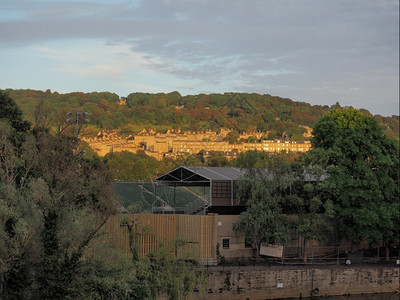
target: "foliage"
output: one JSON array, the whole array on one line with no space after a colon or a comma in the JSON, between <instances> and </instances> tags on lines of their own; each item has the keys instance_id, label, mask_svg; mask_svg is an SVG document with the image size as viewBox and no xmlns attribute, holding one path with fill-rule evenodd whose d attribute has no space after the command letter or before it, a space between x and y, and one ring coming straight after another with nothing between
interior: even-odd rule
<instances>
[{"instance_id":1,"label":"foliage","mask_svg":"<svg viewBox=\"0 0 400 300\"><path fill-rule=\"evenodd\" d=\"M13 202L12 206L15 211L28 210L29 214L19 214L5 221L15 224L12 228L22 224L29 224L24 233L27 237L26 244L20 244L14 251L15 260L22 264L33 261L32 267L26 271L28 274L20 274L33 282L35 295L42 298L64 298L71 293L69 287L80 267L87 245L96 235L98 231L105 222L113 207L111 182L101 165L96 165L92 162L81 160L80 164L69 161L67 157L56 151L49 149L54 155L66 160L65 164L52 155L38 155L37 164L33 166L30 173L25 179L28 183L24 187L20 186L18 191L22 200L29 199L29 204L24 201ZM6 279L7 285L10 291L17 291ZM45 146L40 145L41 153L48 154L43 150ZM9 270L11 275L14 270L11 264ZM35 278L29 278L29 273L35 274ZM29 280L25 285L25 289L29 288ZM17 238L13 235L12 242ZM41 162L45 162L44 166Z\"/></svg>"},{"instance_id":2,"label":"foliage","mask_svg":"<svg viewBox=\"0 0 400 300\"><path fill-rule=\"evenodd\" d=\"M312 142L316 155L324 158L329 176L326 182L330 187L335 211L340 220L340 231L356 243L365 238L370 244L381 240L386 241L386 245L399 243L400 225L398 221L400 217L398 200L399 196L399 179L398 175L399 155L398 142L384 134L383 130L372 116L361 113L354 109L338 109L332 111L320 119L315 126Z\"/></svg>"},{"instance_id":3,"label":"foliage","mask_svg":"<svg viewBox=\"0 0 400 300\"><path fill-rule=\"evenodd\" d=\"M251 240L256 250L256 258L258 258L260 248L262 243L271 244L285 244L290 240L289 229L289 221L282 214L282 205L285 201L285 195L287 190L293 182L292 173L290 167L281 160L272 157L268 164L268 169L251 169L248 175L238 181L238 201L247 204L246 211L241 214L239 218L234 224L233 230L238 234L242 235Z\"/></svg>"},{"instance_id":4,"label":"foliage","mask_svg":"<svg viewBox=\"0 0 400 300\"><path fill-rule=\"evenodd\" d=\"M167 295L169 299L180 299L189 296L198 280L196 272L191 261L184 259L189 257L189 253L183 253L183 259L176 258L178 252L187 242L183 239L176 239L165 244L160 243L158 248L152 251L144 258L140 258L138 250L139 244L139 235L151 232L153 228L146 226L140 226L134 221L130 221L126 218L121 220L121 226L126 226L129 233L129 238L130 250L132 257L132 265L129 267L134 270L130 277L132 294L137 299L156 299L157 297Z\"/></svg>"},{"instance_id":5,"label":"foliage","mask_svg":"<svg viewBox=\"0 0 400 300\"><path fill-rule=\"evenodd\" d=\"M155 172L156 168L159 163L157 160L144 154L140 155L135 154L127 151L123 151L119 152L108 154L105 158L115 178L123 180L131 179L146 179L148 180L154 177Z\"/></svg>"},{"instance_id":6,"label":"foliage","mask_svg":"<svg viewBox=\"0 0 400 300\"><path fill-rule=\"evenodd\" d=\"M198 280L196 272L193 267L192 262L181 259L176 259L174 254L176 247L183 246L182 241L176 240L164 247L161 244L159 248L149 253L147 257L140 262L141 264L138 270L138 278L146 278L140 281L139 289L144 285L146 289L151 293L142 299L150 298L154 299L158 296L163 295L167 295L169 299L180 299L188 297L191 293Z\"/></svg>"},{"instance_id":7,"label":"foliage","mask_svg":"<svg viewBox=\"0 0 400 300\"><path fill-rule=\"evenodd\" d=\"M182 241L176 241L172 246L166 245L153 252L143 259L136 258L133 262L115 251L102 236L102 227L114 210L113 180L106 165L98 157L86 158L84 152L74 153L74 140L61 134L53 136L46 129L36 128L32 131L23 131L24 137L20 145L14 144L12 138L18 130L25 130L17 125L12 127L13 123L0 120L0 289L5 299L153 299L161 295L166 295L171 299L178 299L188 296L197 280L197 276L190 262L175 259L173 250L183 245Z\"/></svg>"},{"instance_id":8,"label":"foliage","mask_svg":"<svg viewBox=\"0 0 400 300\"><path fill-rule=\"evenodd\" d=\"M216 152L211 152L205 162L207 166L216 167L225 167L229 166L229 163L227 159L222 153Z\"/></svg>"},{"instance_id":9,"label":"foliage","mask_svg":"<svg viewBox=\"0 0 400 300\"><path fill-rule=\"evenodd\" d=\"M29 121L35 124L35 109L38 103L42 102L51 128L56 132L59 125L65 123L65 113L72 109L81 109L90 113L91 129L85 132L93 136L101 129L113 129L126 136L136 133L144 128L151 128L162 130L173 128L196 130L205 130L209 129L218 130L222 127L228 127L239 132L253 130L269 131L271 138L276 139L288 138L294 140L303 139L304 129L298 125L306 125L313 127L320 117L327 113L331 108L327 106L318 106L269 95L249 94L245 93L205 94L181 96L178 92L153 94L145 93L131 93L127 98L127 106L117 104L120 96L109 92L76 93L61 94L49 91L44 92L31 90L6 90L10 95L21 107ZM376 119L385 126L387 133L395 137L399 137L399 116L385 117L377 115Z\"/></svg>"},{"instance_id":10,"label":"foliage","mask_svg":"<svg viewBox=\"0 0 400 300\"><path fill-rule=\"evenodd\" d=\"M8 122L17 132L26 132L30 127L30 123L24 120L23 117L22 112L13 99L6 93L0 91L0 120Z\"/></svg>"},{"instance_id":11,"label":"foliage","mask_svg":"<svg viewBox=\"0 0 400 300\"><path fill-rule=\"evenodd\" d=\"M108 217L114 210L112 181L106 168L99 160L89 160L73 153L73 140L61 135L53 136L43 129L35 129L31 132L26 131L29 127L20 122L0 122L0 210L0 267L1 271L0 282L4 295L8 298L64 298L71 294L71 287L84 259L84 255L89 243L93 240ZM24 132L24 139L15 145L13 138L16 132ZM9 117L18 116L17 112ZM19 111L11 107L10 111Z\"/></svg>"},{"instance_id":12,"label":"foliage","mask_svg":"<svg viewBox=\"0 0 400 300\"><path fill-rule=\"evenodd\" d=\"M21 144L24 138L25 134L30 128L30 122L23 120L23 115L21 109L17 106L15 102L8 94L3 92L0 89L0 122L5 122L9 124L13 129L11 139L12 143L16 146Z\"/></svg>"},{"instance_id":13,"label":"foliage","mask_svg":"<svg viewBox=\"0 0 400 300\"><path fill-rule=\"evenodd\" d=\"M100 249L93 253L75 275L78 279L77 282L72 282L71 287L72 293L71 298L75 297L79 299L157 299L161 296L170 299L180 299L187 298L201 277L192 262L175 259L170 253L168 249L162 247L152 252L146 257L133 262L126 255L122 255L105 244L106 252Z\"/></svg>"},{"instance_id":14,"label":"foliage","mask_svg":"<svg viewBox=\"0 0 400 300\"><path fill-rule=\"evenodd\" d=\"M201 163L194 157L188 157L182 160L175 161L165 157L161 162L152 157L147 155L144 151L138 150L136 154L126 151L111 153L106 155L104 159L115 179L122 180L150 180L165 173L182 164L189 165L198 165Z\"/></svg>"},{"instance_id":15,"label":"foliage","mask_svg":"<svg viewBox=\"0 0 400 300\"><path fill-rule=\"evenodd\" d=\"M309 152L302 156L296 163L292 165L296 172L296 181L293 192L300 200L294 209L298 217L296 226L299 233L304 239L304 247L305 249L307 240L315 240L321 242L325 242L329 234L332 233L335 214L333 202L330 196L330 187L329 183L326 179L327 175L325 167L322 167L323 160L317 155L318 151L313 152ZM300 168L296 170L297 164L300 160ZM317 160L320 164L316 163Z\"/></svg>"},{"instance_id":16,"label":"foliage","mask_svg":"<svg viewBox=\"0 0 400 300\"><path fill-rule=\"evenodd\" d=\"M234 130L230 132L229 132L223 140L226 141L227 141L231 144L235 144L238 143L239 136L239 132L235 130Z\"/></svg>"},{"instance_id":17,"label":"foliage","mask_svg":"<svg viewBox=\"0 0 400 300\"><path fill-rule=\"evenodd\" d=\"M290 164L295 161L295 159L303 155L300 153L296 153L292 152L288 153L283 152L279 153L273 153L273 154L266 152L252 151L248 151L239 154L236 160L231 161L231 165L234 167L251 170L262 168L275 167L281 164Z\"/></svg>"}]
</instances>

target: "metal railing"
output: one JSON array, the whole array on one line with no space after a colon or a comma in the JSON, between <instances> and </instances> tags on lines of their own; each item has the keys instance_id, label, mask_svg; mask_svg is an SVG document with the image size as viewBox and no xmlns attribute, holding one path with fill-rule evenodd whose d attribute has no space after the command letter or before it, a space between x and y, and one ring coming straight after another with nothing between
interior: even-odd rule
<instances>
[{"instance_id":1,"label":"metal railing","mask_svg":"<svg viewBox=\"0 0 400 300\"><path fill-rule=\"evenodd\" d=\"M281 260L285 264L349 264L372 263L396 262L400 253L395 248L389 249L389 256L386 257L385 249L381 248L365 249L354 249L350 246L312 246L308 247L284 247L283 256Z\"/></svg>"},{"instance_id":2,"label":"metal railing","mask_svg":"<svg viewBox=\"0 0 400 300\"><path fill-rule=\"evenodd\" d=\"M363 249L353 249L349 246L328 246L294 247L284 247L282 258L280 257L260 256L257 260L253 257L249 258L229 259L224 258L218 261L218 267L227 267L242 268L251 267L262 268L270 266L311 265L346 265L369 264L379 264L398 265L400 268L400 256L399 249L391 248L388 257L386 257L385 248Z\"/></svg>"},{"instance_id":3,"label":"metal railing","mask_svg":"<svg viewBox=\"0 0 400 300\"><path fill-rule=\"evenodd\" d=\"M201 199L196 199L182 207L174 207L166 206L158 207L153 205L152 208L151 212L157 214L204 214L204 209L205 211L206 206L203 201L199 200Z\"/></svg>"}]
</instances>

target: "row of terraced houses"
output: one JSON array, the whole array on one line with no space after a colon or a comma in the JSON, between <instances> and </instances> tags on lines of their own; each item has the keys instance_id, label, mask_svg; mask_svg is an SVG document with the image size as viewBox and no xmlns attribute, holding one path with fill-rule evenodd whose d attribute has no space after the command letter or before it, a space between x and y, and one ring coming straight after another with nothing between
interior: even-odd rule
<instances>
[{"instance_id":1,"label":"row of terraced houses","mask_svg":"<svg viewBox=\"0 0 400 300\"><path fill-rule=\"evenodd\" d=\"M178 130L169 130L165 133L160 133L153 130L144 129L138 134L133 136L123 137L112 131L102 131L94 138L81 138L95 151L101 156L103 156L111 152L129 151L134 153L138 150L144 150L146 154L160 160L164 157L168 157L175 158L180 155L189 154L196 154L203 150L205 156L212 152L217 152L221 153L229 160L235 158L240 153L252 150L270 152L305 152L311 149L311 145L309 141L269 140L264 139L269 133L255 132L242 133L239 137L240 143L230 143L224 139L231 130L223 129L218 133L212 131L198 132L182 132ZM311 128L306 128L305 138L311 136Z\"/></svg>"}]
</instances>

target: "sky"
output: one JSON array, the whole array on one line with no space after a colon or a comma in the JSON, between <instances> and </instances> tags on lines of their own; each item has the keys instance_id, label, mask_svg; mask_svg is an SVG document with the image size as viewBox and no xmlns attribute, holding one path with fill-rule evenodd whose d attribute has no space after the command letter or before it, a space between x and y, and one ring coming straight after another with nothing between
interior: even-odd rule
<instances>
[{"instance_id":1,"label":"sky","mask_svg":"<svg viewBox=\"0 0 400 300\"><path fill-rule=\"evenodd\" d=\"M206 93L242 92L274 95L316 105L332 105L338 102L343 106L368 109L371 113L384 116L399 115L399 0L171 0L0 0L0 88L47 90L60 93L77 92L109 91L124 97L134 92L167 92L178 91L182 95Z\"/></svg>"}]
</instances>

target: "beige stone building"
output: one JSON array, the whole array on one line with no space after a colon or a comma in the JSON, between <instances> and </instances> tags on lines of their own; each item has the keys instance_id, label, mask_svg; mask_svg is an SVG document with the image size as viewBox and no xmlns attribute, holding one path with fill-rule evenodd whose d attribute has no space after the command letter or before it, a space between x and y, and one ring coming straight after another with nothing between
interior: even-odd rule
<instances>
[{"instance_id":1,"label":"beige stone building","mask_svg":"<svg viewBox=\"0 0 400 300\"><path fill-rule=\"evenodd\" d=\"M182 132L179 130L169 130L165 133L161 133L157 132L152 129L144 129L136 135L123 138L114 131L102 131L94 138L81 138L100 156L104 156L109 153L114 152L127 151L135 153L138 150L144 150L146 154L160 160L165 156L174 157L183 154L196 154L203 150L207 153L212 152L221 152L229 159L234 157L243 152L254 150L268 152L305 152L311 149L310 141L264 140L257 142L246 142L235 144L231 144L223 139L231 130L222 128L219 134L213 131L197 132ZM247 139L251 136L259 140L266 136L268 133L254 132L239 135L241 139Z\"/></svg>"}]
</instances>

